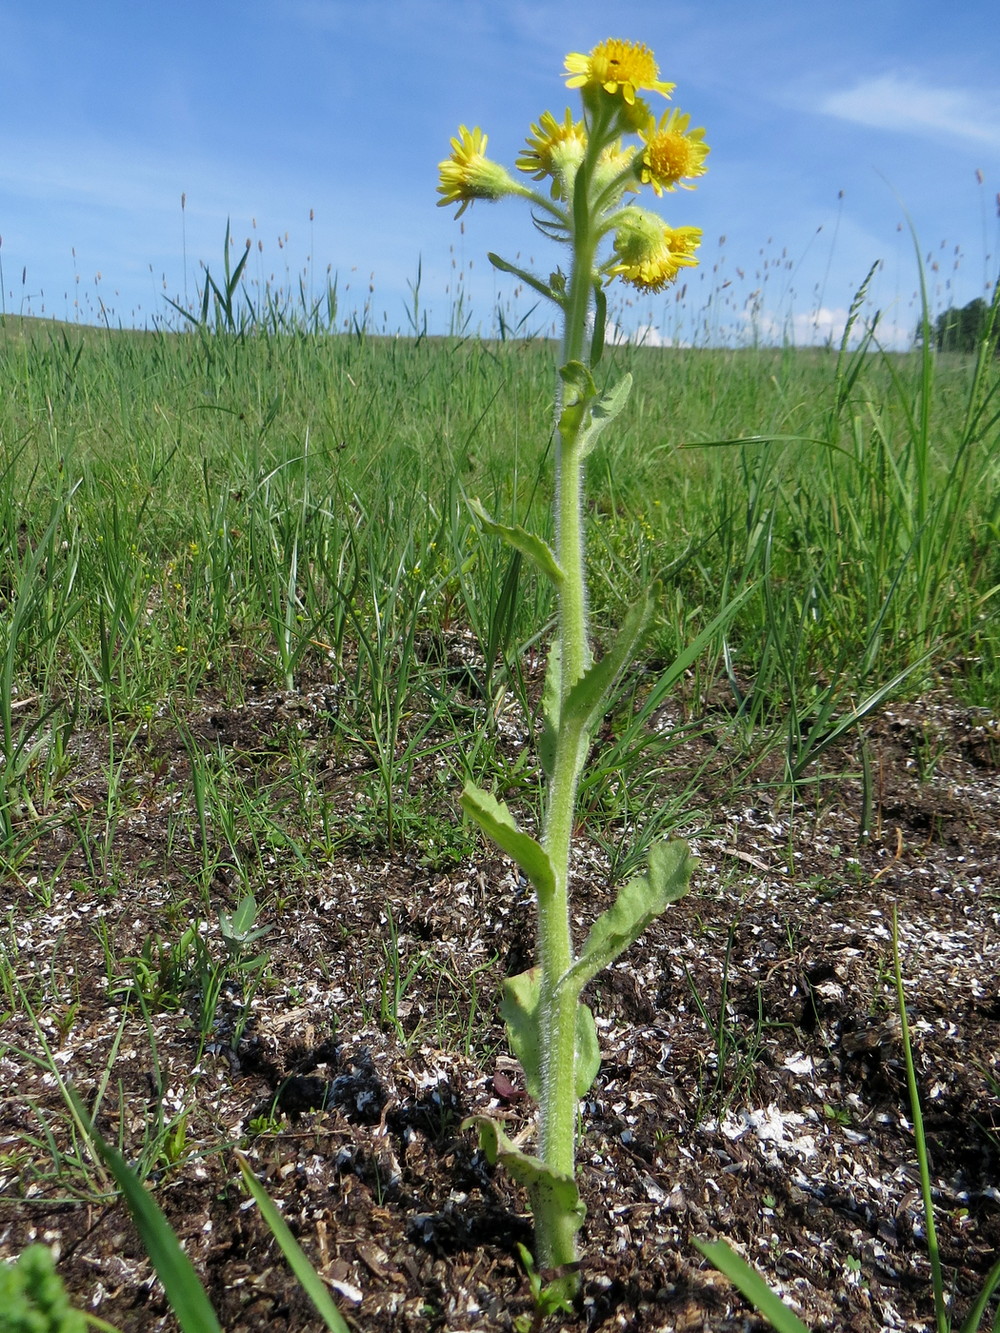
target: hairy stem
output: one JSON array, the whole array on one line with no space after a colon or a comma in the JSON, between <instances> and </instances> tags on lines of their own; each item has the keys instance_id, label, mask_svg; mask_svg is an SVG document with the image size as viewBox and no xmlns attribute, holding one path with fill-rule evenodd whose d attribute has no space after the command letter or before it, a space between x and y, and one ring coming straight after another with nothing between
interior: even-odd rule
<instances>
[{"instance_id":1,"label":"hairy stem","mask_svg":"<svg viewBox=\"0 0 1000 1333\"><path fill-rule=\"evenodd\" d=\"M570 988L558 989L558 982L574 961L569 909L569 870L578 784L588 749L584 726L563 707L558 731L543 841L554 871L555 891L539 902L540 1006L543 1092L540 1113L540 1154L549 1169L571 1178L575 1171L577 994ZM557 457L557 558L564 574L559 593L559 638L562 702L590 665L582 510L583 470L578 427L572 436L559 435ZM597 239L590 214L589 194L596 153L592 146L577 174L573 214L573 266L567 295L562 350L563 365L583 359L591 299ZM548 1268L576 1264L577 1217L540 1199L535 1210L536 1245L540 1262Z\"/></svg>"}]
</instances>

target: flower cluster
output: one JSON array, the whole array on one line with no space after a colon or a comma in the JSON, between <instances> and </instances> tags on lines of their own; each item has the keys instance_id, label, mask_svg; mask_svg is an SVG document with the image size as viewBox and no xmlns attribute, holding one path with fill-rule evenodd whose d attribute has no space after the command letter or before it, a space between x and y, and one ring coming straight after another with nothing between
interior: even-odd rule
<instances>
[{"instance_id":1,"label":"flower cluster","mask_svg":"<svg viewBox=\"0 0 1000 1333\"><path fill-rule=\"evenodd\" d=\"M682 839L651 843L645 873L629 879L611 907L597 919L579 952L574 944L571 867L581 783L589 749L654 612L662 585L647 586L603 656L595 662L587 624L585 462L601 434L626 407L633 378L628 373L602 394L594 373L604 351L608 303L602 285L617 277L644 292L659 292L695 261L701 232L695 227L675 228L632 200L647 185L659 197L702 176L708 151L703 130L690 128L690 117L673 110L658 119L640 93L669 96L674 86L660 79L655 58L645 46L609 39L587 54L572 53L564 61L568 86L580 92L583 115L542 113L515 164L521 180L488 161L484 133L463 126L440 170L440 203L460 205L517 194L530 200L533 222L545 236L570 246L570 263L544 278L491 254L490 261L560 307L563 319L553 425L556 436L552 547L537 533L495 522L476 499L468 502L482 530L500 538L551 582L557 604L556 625L542 696L542 725L538 751L547 791L541 840L520 828L507 805L469 780L461 796L462 809L518 868L536 891L537 964L505 981L502 1008L512 1052L521 1063L527 1092L538 1104L537 1154L524 1152L495 1118L475 1115L463 1125L478 1128L482 1152L526 1187L533 1216L537 1271L552 1270L545 1287L550 1310L569 1310L580 1291L577 1233L587 1212L574 1180L579 1107L602 1063L595 1020L581 994L588 981L630 946L654 919L686 891L691 859ZM523 178L548 183L548 190L532 188Z\"/></svg>"},{"instance_id":2,"label":"flower cluster","mask_svg":"<svg viewBox=\"0 0 1000 1333\"><path fill-rule=\"evenodd\" d=\"M459 204L457 217L476 199L496 200L512 194L528 198L536 207L535 222L543 232L577 244L580 225L588 225L594 245L607 235L613 236L614 257L595 267L595 276L606 281L616 276L642 291L657 292L675 279L682 268L694 265L701 232L693 227L672 228L655 215L624 201L647 185L659 197L678 188L690 189L705 172L708 149L703 128L691 128L691 117L673 107L658 118L639 93L656 93L668 98L676 85L660 79L656 59L645 45L610 39L597 45L589 54L571 53L565 60L566 87L580 90L584 115L577 120L568 108L561 119L546 110L532 126L524 148L515 163L516 169L536 181L549 181L548 197L523 184L486 156L487 136L478 128L461 127L449 157L440 164L439 205ZM573 201L581 187L587 190L587 206L583 210ZM623 145L625 136L636 136L639 144Z\"/></svg>"}]
</instances>

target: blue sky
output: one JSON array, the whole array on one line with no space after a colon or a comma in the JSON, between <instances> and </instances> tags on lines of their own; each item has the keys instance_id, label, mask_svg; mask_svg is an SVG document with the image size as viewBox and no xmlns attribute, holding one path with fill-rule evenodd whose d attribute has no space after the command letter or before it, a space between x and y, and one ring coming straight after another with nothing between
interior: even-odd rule
<instances>
[{"instance_id":1,"label":"blue sky","mask_svg":"<svg viewBox=\"0 0 1000 1333\"><path fill-rule=\"evenodd\" d=\"M801 343L838 335L853 294L874 261L882 261L871 291L889 344L905 343L917 321L917 269L905 217L917 228L936 308L979 296L1000 267L1000 30L995 1L841 0L837 3L621 0L609 27L607 3L579 0L494 1L174 0L170 4L96 0L0 0L0 252L5 310L84 320L143 325L170 314L164 295L193 301L204 260L218 273L227 218L239 253L247 236L254 244L247 277L287 289L323 290L328 265L338 276L342 313L369 301L373 326L406 330L408 292L421 263L420 299L433 331L447 328L459 279L475 326L491 332L498 304L510 322L546 329L552 320L488 267L487 249L549 270L558 258L517 201L474 205L457 224L436 202L437 166L460 122L488 132L490 154L511 166L532 120L576 103L560 77L564 55L612 36L647 43L676 89L672 102L705 128L713 154L697 191L646 199L672 224L703 227L702 263L684 292L624 304L627 288L611 291L617 323L655 338L790 336Z\"/></svg>"}]
</instances>

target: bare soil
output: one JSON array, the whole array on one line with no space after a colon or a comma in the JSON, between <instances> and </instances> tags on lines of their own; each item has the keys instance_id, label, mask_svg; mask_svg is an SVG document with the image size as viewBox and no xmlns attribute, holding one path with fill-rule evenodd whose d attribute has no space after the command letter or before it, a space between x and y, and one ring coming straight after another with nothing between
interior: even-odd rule
<instances>
[{"instance_id":1,"label":"bare soil","mask_svg":"<svg viewBox=\"0 0 1000 1333\"><path fill-rule=\"evenodd\" d=\"M244 892L235 856L223 856L201 902L188 749L170 718L151 719L124 767L127 812L89 858L70 825L107 802L108 742L97 721L74 739L74 759L29 855L2 875L6 954L37 1019L12 1002L0 1034L0 1255L11 1257L34 1239L51 1244L74 1301L126 1331L176 1327L131 1222L72 1131L57 1081L40 1054L43 1033L61 1077L74 1080L108 1139L151 1169L148 1180L230 1330L303 1330L321 1327L242 1185L233 1150L242 1149L358 1330L508 1330L533 1307L516 1246L532 1238L523 1192L485 1162L462 1118L487 1111L530 1140L534 1114L495 1011L499 982L533 960L533 902L510 864L454 826L454 800L435 772L416 776L414 792L453 834L453 856L410 836L390 851L358 821L366 762L329 738L330 687L320 681L291 696L251 682L241 707L206 696L192 705L186 724L207 753L225 753L275 793L293 761L330 793L343 838L335 854L298 859L288 846L246 847L245 862L268 867L254 880L270 963L259 987L231 975L200 1039L204 994L164 966L147 986L147 1014L135 997L136 958L157 934L167 948L198 918L213 957L224 956L216 918ZM691 839L700 861L690 893L590 988L604 1062L580 1115L579 1182L588 1211L582 1239L583 1296L571 1328L583 1330L748 1330L761 1326L736 1292L698 1257L689 1237L727 1237L817 1330L930 1329L931 1291L892 971L891 912L898 909L901 956L933 1174L940 1244L959 1315L981 1285L1000 1243L1000 723L995 713L955 705L943 688L867 723L874 797L870 836L860 837L862 790L856 740L823 757L827 780L804 787L796 805L765 762L733 800L733 721L721 702L671 758L671 785L699 769L710 822ZM574 887L580 932L613 896L602 850L582 837ZM184 1110L176 1131L150 1162L143 1146ZM528 739L511 730L511 755Z\"/></svg>"}]
</instances>

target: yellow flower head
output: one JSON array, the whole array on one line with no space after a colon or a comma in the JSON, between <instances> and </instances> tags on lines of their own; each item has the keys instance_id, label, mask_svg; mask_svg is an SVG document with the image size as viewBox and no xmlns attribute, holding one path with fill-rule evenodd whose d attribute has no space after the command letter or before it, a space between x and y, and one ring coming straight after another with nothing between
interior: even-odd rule
<instances>
[{"instance_id":1,"label":"yellow flower head","mask_svg":"<svg viewBox=\"0 0 1000 1333\"><path fill-rule=\"evenodd\" d=\"M586 132L582 121L574 122L568 108L561 123L548 111L543 113L538 124L531 124L531 134L526 141L526 148L516 160L515 167L539 180L548 175L552 178L551 194L553 198L567 198L569 184L575 176L576 169L582 160L586 149Z\"/></svg>"},{"instance_id":2,"label":"yellow flower head","mask_svg":"<svg viewBox=\"0 0 1000 1333\"><path fill-rule=\"evenodd\" d=\"M682 268L695 266L697 261L694 255L701 241L701 229L692 227L670 228L657 215L640 208L631 207L624 210L614 241L614 249L619 262L608 270L609 274L618 276L641 291L653 293L658 292L675 279Z\"/></svg>"},{"instance_id":3,"label":"yellow flower head","mask_svg":"<svg viewBox=\"0 0 1000 1333\"><path fill-rule=\"evenodd\" d=\"M496 200L517 190L515 183L504 168L486 158L485 149L489 138L477 127L470 130L464 125L459 127L459 136L451 139L452 151L450 157L439 164L440 183L436 191L444 197L437 202L440 207L455 203L461 204L455 217L460 217L470 203L477 199Z\"/></svg>"},{"instance_id":4,"label":"yellow flower head","mask_svg":"<svg viewBox=\"0 0 1000 1333\"><path fill-rule=\"evenodd\" d=\"M661 117L659 123L651 118L644 130L638 132L646 146L636 160L641 183L651 184L658 196L665 190L673 191L679 183L682 188L693 189L692 185L685 185L682 178L692 179L706 173L705 159L711 149L704 143L705 128L688 129L691 117L673 109Z\"/></svg>"},{"instance_id":5,"label":"yellow flower head","mask_svg":"<svg viewBox=\"0 0 1000 1333\"><path fill-rule=\"evenodd\" d=\"M565 69L569 77L566 85L571 88L600 88L612 95L621 95L625 103L630 106L634 103L636 90L649 89L669 96L676 85L658 80L658 67L652 52L644 45L610 39L595 47L589 54L571 53L565 58Z\"/></svg>"}]
</instances>

